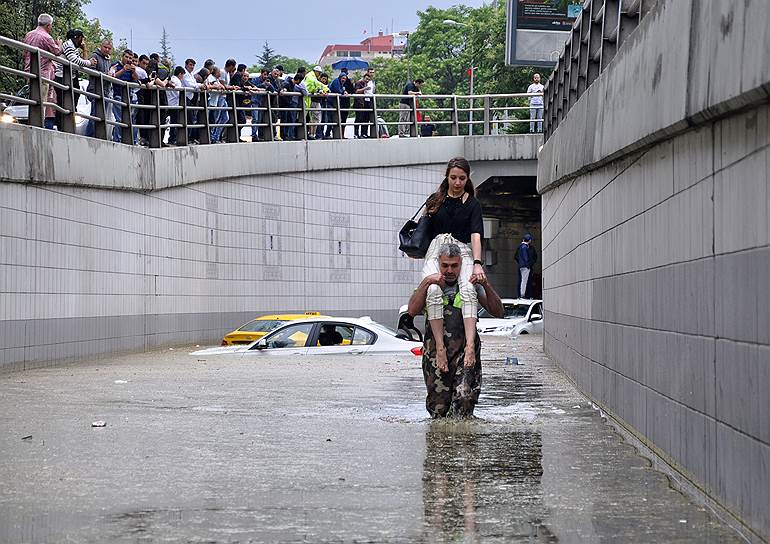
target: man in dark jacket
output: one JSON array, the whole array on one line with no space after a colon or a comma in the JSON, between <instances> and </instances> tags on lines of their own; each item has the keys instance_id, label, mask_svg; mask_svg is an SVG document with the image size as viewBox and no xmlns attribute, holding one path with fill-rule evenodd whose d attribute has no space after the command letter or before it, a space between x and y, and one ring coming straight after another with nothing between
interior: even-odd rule
<instances>
[{"instance_id":1,"label":"man in dark jacket","mask_svg":"<svg viewBox=\"0 0 770 544\"><path fill-rule=\"evenodd\" d=\"M282 84L281 94L279 96L279 106L282 110L280 113L281 126L280 130L281 134L281 138L285 141L292 141L297 139L296 134L296 126L293 126L297 123L298 113L296 110L286 108L298 108L300 97L290 94L284 93L296 93L301 91L296 87L302 80L302 76L297 74L284 80Z\"/></svg>"},{"instance_id":2,"label":"man in dark jacket","mask_svg":"<svg viewBox=\"0 0 770 544\"><path fill-rule=\"evenodd\" d=\"M250 84L257 90L251 99L251 104L253 108L252 117L252 134L252 141L257 141L266 140L268 135L270 134L269 127L258 127L255 125L267 122L266 110L256 108L265 108L267 104L266 100L269 93L276 92L270 81L269 71L264 68L260 70L260 75L250 80Z\"/></svg>"},{"instance_id":3,"label":"man in dark jacket","mask_svg":"<svg viewBox=\"0 0 770 544\"><path fill-rule=\"evenodd\" d=\"M342 72L339 76L333 80L330 86L330 93L340 95L339 101L340 111L340 122L343 123L341 136L339 137L344 139L344 133L347 116L347 110L349 107L350 98L342 98L348 95L346 84L348 80L348 76L346 72ZM331 124L326 127L330 136L333 132L333 126L337 124L338 119L337 116L336 103L337 97L328 98L329 107L334 109L328 113ZM342 116L343 110L345 113L344 117Z\"/></svg>"},{"instance_id":4,"label":"man in dark jacket","mask_svg":"<svg viewBox=\"0 0 770 544\"><path fill-rule=\"evenodd\" d=\"M349 115L349 110L351 103L351 98L340 98L340 116L343 127L343 133L342 137L344 138L344 128L347 122L347 119ZM343 68L341 71L341 76L343 73L346 77L342 84L346 94L352 96L355 92L355 88L347 69Z\"/></svg>"},{"instance_id":5,"label":"man in dark jacket","mask_svg":"<svg viewBox=\"0 0 770 544\"><path fill-rule=\"evenodd\" d=\"M518 267L518 286L520 298L526 298L531 296L530 281L530 276L531 270L537 259L537 253L532 245L533 236L528 233L523 236L522 241L516 252L514 257Z\"/></svg>"},{"instance_id":6,"label":"man in dark jacket","mask_svg":"<svg viewBox=\"0 0 770 544\"><path fill-rule=\"evenodd\" d=\"M106 39L101 42L99 48L93 52L91 59L95 59L95 64L93 69L108 75L111 65L111 61L110 56L114 47L110 40ZM96 93L99 80L98 76L90 76L87 91L91 93ZM94 136L95 132L95 122L89 119L86 130L86 136ZM104 82L104 97L112 97L112 90L109 82ZM96 115L97 99L89 99L91 102L91 115ZM105 101L105 113L109 114L112 110ZM111 115L104 116L113 119Z\"/></svg>"},{"instance_id":7,"label":"man in dark jacket","mask_svg":"<svg viewBox=\"0 0 770 544\"><path fill-rule=\"evenodd\" d=\"M251 85L249 83L249 74L247 71L247 66L244 64L238 64L235 73L231 76L230 83L233 87L236 87L242 92L235 95L236 106L238 108L237 115L237 122L240 127L246 124L246 112L240 108L244 107L245 92L247 92L251 89Z\"/></svg>"}]
</instances>

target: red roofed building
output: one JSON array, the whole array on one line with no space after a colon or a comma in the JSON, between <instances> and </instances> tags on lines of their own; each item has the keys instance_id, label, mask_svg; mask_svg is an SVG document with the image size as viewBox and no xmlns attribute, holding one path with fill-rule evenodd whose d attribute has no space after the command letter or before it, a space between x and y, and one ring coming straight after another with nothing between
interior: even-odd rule
<instances>
[{"instance_id":1,"label":"red roofed building","mask_svg":"<svg viewBox=\"0 0 770 544\"><path fill-rule=\"evenodd\" d=\"M326 65L330 65L343 58L353 57L368 61L384 56L399 56L403 54L404 48L403 44L394 39L393 35L384 35L381 30L378 35L366 39L357 44L337 44L327 45L319 59L318 64L322 66Z\"/></svg>"}]
</instances>

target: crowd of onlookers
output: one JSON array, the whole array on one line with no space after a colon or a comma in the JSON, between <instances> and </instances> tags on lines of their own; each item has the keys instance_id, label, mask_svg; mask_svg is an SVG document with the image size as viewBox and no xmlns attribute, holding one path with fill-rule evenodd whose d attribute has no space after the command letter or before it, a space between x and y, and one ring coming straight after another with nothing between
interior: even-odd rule
<instances>
[{"instance_id":1,"label":"crowd of onlookers","mask_svg":"<svg viewBox=\"0 0 770 544\"><path fill-rule=\"evenodd\" d=\"M187 58L183 66L176 66L156 53L145 55L126 49L117 60L112 58L113 44L105 39L87 59L83 32L75 29L69 31L63 44L52 37L53 17L42 13L38 18L38 27L26 34L25 43L64 57L72 64L102 72L116 79L137 84L130 86L117 84L105 85L103 95L124 103L105 103L104 118L122 124L127 102L138 105L154 104L154 95L159 96L164 118L172 125L180 125L185 109L177 108L186 104L187 124L199 126L188 130L186 142L194 144L203 141L218 143L224 141L224 131L232 124L231 115L235 112L239 128L251 124L252 141L272 139L291 140L300 139L299 127L307 126L306 139L326 139L343 136L335 132L335 127L345 126L351 113L355 115L354 134L356 138L375 138L383 128L373 117L374 69L369 68L356 82L345 68L333 79L318 65L309 70L300 66L294 74L286 74L282 65L262 69L259 74L250 74L246 65L229 58L221 68L210 58L199 69L195 60ZM133 143L147 145L150 129L141 127L150 123L151 109L131 107L131 121L134 126ZM62 65L41 56L41 74L48 79L63 82ZM402 137L408 135L412 112L411 98L404 98L401 105L399 132ZM43 84L43 95L48 102L61 104L61 96L52 85ZM55 109L48 107L46 111L46 127L60 126ZM408 83L404 91L405 96L420 94L421 79ZM179 140L180 128L170 127L165 145L176 145ZM90 76L87 91L98 94L99 77ZM109 129L113 141L120 142L126 132L117 127ZM423 127L422 135L433 135L436 127L426 119L428 128ZM200 126L206 126L202 100L208 100L208 131ZM91 99L91 115L98 115L97 99ZM89 121L86 134L94 135L94 121ZM300 117L302 111L306 112L305 124ZM29 71L29 54L26 54L26 67ZM268 118L268 100L272 119ZM270 134L270 126L276 127L274 133Z\"/></svg>"},{"instance_id":2,"label":"crowd of onlookers","mask_svg":"<svg viewBox=\"0 0 770 544\"><path fill-rule=\"evenodd\" d=\"M349 116L354 114L354 138L377 138L388 134L384 121L374 118L373 96L375 92L374 69L370 68L355 81L345 68L333 79L318 65L308 71L301 66L292 74L286 74L282 65L261 69L259 74L250 74L246 65L229 58L221 68L208 58L198 70L195 59L187 58L183 66L176 66L156 53L138 54L129 49L124 50L118 59L113 59L113 46L110 40L103 40L87 59L83 31L76 29L68 30L64 43L52 37L53 17L42 13L38 18L38 27L25 35L25 43L53 54L63 56L73 65L89 68L134 85L108 84L99 90L100 77L90 75L87 92L104 96L118 102L105 101L103 112L99 107L99 100L89 97L92 117L102 112L106 121L128 124L122 117L130 110L134 144L149 145L151 108L128 108L125 104L161 106L161 124L189 126L185 138L179 138L180 127L170 126L162 145L175 145L180 142L195 144L201 142L220 143L225 140L225 130L234 126L231 116L236 115L237 128L234 140L240 141L240 128L251 125L251 141L269 140L326 139L343 137ZM416 78L405 85L400 102L398 127L399 137L408 137L416 125L420 136L434 136L438 128L428 115L421 116L414 95L421 95L422 79ZM539 74L534 74L528 93L536 95L530 97L530 132L542 132L543 106L543 89ZM40 68L43 77L64 84L63 65L41 55ZM57 93L55 87L43 81L40 87L46 102L62 105L62 93ZM45 107L45 127L62 126L58 109ZM107 122L107 136L118 143L125 137L127 130ZM89 119L86 135L95 135L95 122ZM30 54L25 52L25 69L30 70ZM300 119L304 110L306 118Z\"/></svg>"}]
</instances>

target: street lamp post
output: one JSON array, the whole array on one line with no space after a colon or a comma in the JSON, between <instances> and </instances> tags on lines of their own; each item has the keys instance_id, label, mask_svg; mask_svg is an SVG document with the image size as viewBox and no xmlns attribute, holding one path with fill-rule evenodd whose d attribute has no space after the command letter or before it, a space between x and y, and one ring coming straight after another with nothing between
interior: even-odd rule
<instances>
[{"instance_id":1,"label":"street lamp post","mask_svg":"<svg viewBox=\"0 0 770 544\"><path fill-rule=\"evenodd\" d=\"M470 95L473 96L474 90L474 77L475 73L474 58L473 41L469 39L471 47L470 85ZM469 135L473 135L473 98L470 98L469 125ZM449 26L462 27L468 27L468 24L449 19L445 19L442 23Z\"/></svg>"},{"instance_id":2,"label":"street lamp post","mask_svg":"<svg viewBox=\"0 0 770 544\"><path fill-rule=\"evenodd\" d=\"M405 39L404 44L404 48L403 55L407 57L407 77L408 81L411 81L411 61L407 51L409 41L410 31L404 30L393 34L393 37L402 37Z\"/></svg>"}]
</instances>

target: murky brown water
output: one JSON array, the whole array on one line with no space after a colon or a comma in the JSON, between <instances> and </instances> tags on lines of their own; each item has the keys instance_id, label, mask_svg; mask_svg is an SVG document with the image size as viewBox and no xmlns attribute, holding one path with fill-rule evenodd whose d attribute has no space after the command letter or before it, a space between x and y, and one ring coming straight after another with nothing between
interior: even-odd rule
<instances>
[{"instance_id":1,"label":"murky brown water","mask_svg":"<svg viewBox=\"0 0 770 544\"><path fill-rule=\"evenodd\" d=\"M734 535L677 491L613 431L542 355L538 337L520 339L515 349L523 366L504 366L501 361L514 349L508 339L485 342L483 393L473 421L429 421L423 406L424 394L419 359L365 357L344 359L260 360L190 356L187 350L161 351L0 377L0 542L563 542L737 542ZM91 428L91 421L106 420L104 429Z\"/></svg>"}]
</instances>

